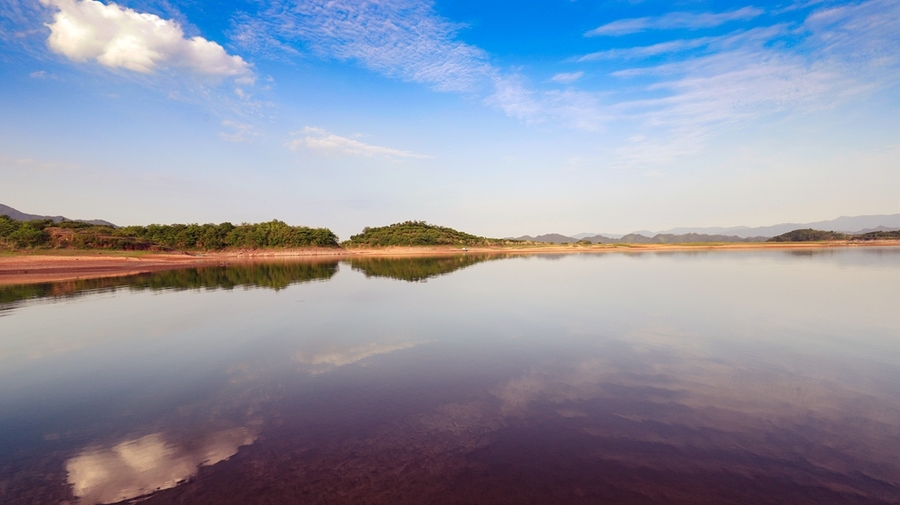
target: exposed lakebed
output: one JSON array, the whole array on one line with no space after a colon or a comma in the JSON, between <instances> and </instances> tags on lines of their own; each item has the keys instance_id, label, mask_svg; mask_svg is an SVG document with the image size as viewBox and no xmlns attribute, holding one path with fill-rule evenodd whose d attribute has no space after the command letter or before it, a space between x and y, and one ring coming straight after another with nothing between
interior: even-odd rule
<instances>
[{"instance_id":1,"label":"exposed lakebed","mask_svg":"<svg viewBox=\"0 0 900 505\"><path fill-rule=\"evenodd\" d=\"M899 503L900 493L900 248L847 248L808 251L754 251L622 253L519 257L465 255L442 257L273 263L175 270L123 278L0 288L0 503L109 503L141 497L152 503Z\"/></svg>"}]
</instances>

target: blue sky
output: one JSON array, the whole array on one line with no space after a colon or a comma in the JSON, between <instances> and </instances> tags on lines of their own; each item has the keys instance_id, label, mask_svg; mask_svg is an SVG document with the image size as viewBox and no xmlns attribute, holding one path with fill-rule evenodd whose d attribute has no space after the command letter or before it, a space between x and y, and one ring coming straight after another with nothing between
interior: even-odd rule
<instances>
[{"instance_id":1,"label":"blue sky","mask_svg":"<svg viewBox=\"0 0 900 505\"><path fill-rule=\"evenodd\" d=\"M0 0L0 202L27 212L107 219L117 223L256 221L278 218L291 223L330 227L344 238L366 227L416 218L490 236L548 233L615 232L683 226L759 225L829 219L837 216L900 212L900 2L879 0L857 2L571 1L520 2L306 1L254 0L239 2L156 1Z\"/></svg>"}]
</instances>

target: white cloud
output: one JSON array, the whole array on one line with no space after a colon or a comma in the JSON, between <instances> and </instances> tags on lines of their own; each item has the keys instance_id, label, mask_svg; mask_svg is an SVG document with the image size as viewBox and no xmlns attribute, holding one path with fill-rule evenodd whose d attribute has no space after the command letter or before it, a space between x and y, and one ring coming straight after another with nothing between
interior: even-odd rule
<instances>
[{"instance_id":1,"label":"white cloud","mask_svg":"<svg viewBox=\"0 0 900 505\"><path fill-rule=\"evenodd\" d=\"M213 76L238 76L247 77L251 74L248 64L239 56L229 55L221 45L198 36L187 38L178 22L163 19L153 14L143 13L111 3L107 4L92 0L40 0L43 4L55 8L53 22L47 25L51 32L47 42L50 49L75 61L94 60L103 65L112 68L122 68L141 73L153 73L161 67L169 66L188 69L200 75Z\"/></svg>"},{"instance_id":2,"label":"white cloud","mask_svg":"<svg viewBox=\"0 0 900 505\"><path fill-rule=\"evenodd\" d=\"M737 10L720 13L700 13L674 12L658 17L649 17L622 19L601 26L585 33L585 36L617 36L655 29L695 29L715 27L731 21L752 19L764 13L761 9L747 6Z\"/></svg>"},{"instance_id":3,"label":"white cloud","mask_svg":"<svg viewBox=\"0 0 900 505\"><path fill-rule=\"evenodd\" d=\"M551 81L562 83L571 83L579 79L585 74L582 70L577 72L565 73L559 73L554 75L551 79Z\"/></svg>"},{"instance_id":4,"label":"white cloud","mask_svg":"<svg viewBox=\"0 0 900 505\"><path fill-rule=\"evenodd\" d=\"M427 159L432 157L426 155L385 147L367 144L353 139L339 136L322 129L313 127L307 127L295 134L303 136L290 142L286 146L293 150L308 149L327 154L351 155L368 157L377 156L392 158L412 158Z\"/></svg>"}]
</instances>

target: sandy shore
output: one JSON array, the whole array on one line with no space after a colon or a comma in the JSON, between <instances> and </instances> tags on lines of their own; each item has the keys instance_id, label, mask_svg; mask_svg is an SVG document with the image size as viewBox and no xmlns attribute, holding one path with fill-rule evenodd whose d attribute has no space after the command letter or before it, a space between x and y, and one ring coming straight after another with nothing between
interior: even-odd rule
<instances>
[{"instance_id":1,"label":"sandy shore","mask_svg":"<svg viewBox=\"0 0 900 505\"><path fill-rule=\"evenodd\" d=\"M26 284L131 275L173 269L221 265L245 262L278 261L318 261L362 256L373 257L409 257L460 254L462 250L456 247L390 247L365 249L309 249L274 251L239 251L204 254L160 253L155 254L84 251L43 251L18 254L0 255L0 285ZM900 241L856 242L791 243L670 244L586 245L541 245L467 248L468 254L495 254L514 255L623 252L788 249L818 249L840 247L900 247Z\"/></svg>"}]
</instances>

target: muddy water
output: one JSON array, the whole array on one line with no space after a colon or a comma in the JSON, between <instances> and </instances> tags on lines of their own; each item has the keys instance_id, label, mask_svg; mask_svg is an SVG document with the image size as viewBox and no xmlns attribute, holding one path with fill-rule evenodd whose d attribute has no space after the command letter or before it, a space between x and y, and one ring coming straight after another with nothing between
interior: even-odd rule
<instances>
[{"instance_id":1,"label":"muddy water","mask_svg":"<svg viewBox=\"0 0 900 505\"><path fill-rule=\"evenodd\" d=\"M144 503L385 503L900 503L900 248L804 252L758 251L578 255L505 258L480 256L206 268L103 281L0 289L0 503L112 503L141 497Z\"/></svg>"}]
</instances>

